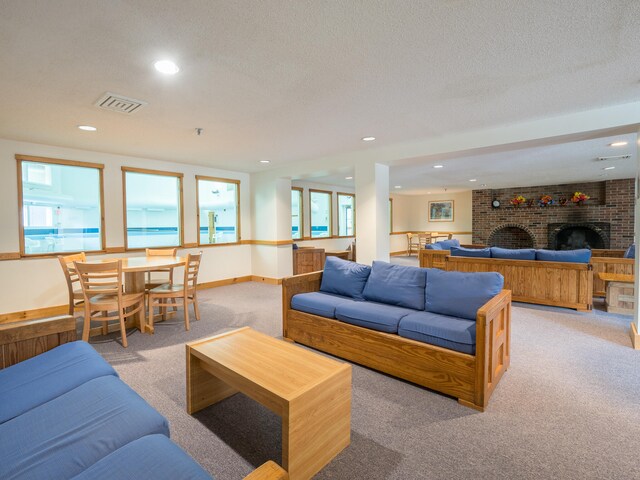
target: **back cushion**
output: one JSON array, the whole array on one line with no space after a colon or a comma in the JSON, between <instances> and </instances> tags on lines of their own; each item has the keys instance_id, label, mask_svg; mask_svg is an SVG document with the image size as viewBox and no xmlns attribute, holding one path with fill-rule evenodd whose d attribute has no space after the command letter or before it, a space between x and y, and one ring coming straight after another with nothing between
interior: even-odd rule
<instances>
[{"instance_id":1,"label":"back cushion","mask_svg":"<svg viewBox=\"0 0 640 480\"><path fill-rule=\"evenodd\" d=\"M483 272L473 273L446 271L435 269L429 269L427 276L425 310L431 312L471 320L476 318L477 310L502 290L504 285L504 279L502 275L496 272Z\"/></svg>"},{"instance_id":2,"label":"back cushion","mask_svg":"<svg viewBox=\"0 0 640 480\"><path fill-rule=\"evenodd\" d=\"M490 247L491 254L491 258L509 259L518 260L536 260L536 253L535 249L506 249L498 247Z\"/></svg>"},{"instance_id":3,"label":"back cushion","mask_svg":"<svg viewBox=\"0 0 640 480\"><path fill-rule=\"evenodd\" d=\"M431 244L427 244L425 247L425 249L436 250L443 250L443 247L437 242L438 243Z\"/></svg>"},{"instance_id":4,"label":"back cushion","mask_svg":"<svg viewBox=\"0 0 640 480\"><path fill-rule=\"evenodd\" d=\"M424 310L426 275L426 270L418 267L395 265L380 261L374 261L370 275L363 292L363 296L367 300L419 310Z\"/></svg>"},{"instance_id":5,"label":"back cushion","mask_svg":"<svg viewBox=\"0 0 640 480\"><path fill-rule=\"evenodd\" d=\"M624 258L630 258L634 259L635 257L635 244L632 244L626 251L624 254Z\"/></svg>"},{"instance_id":6,"label":"back cushion","mask_svg":"<svg viewBox=\"0 0 640 480\"><path fill-rule=\"evenodd\" d=\"M576 263L589 263L591 256L591 250L587 249L569 250L556 251L552 250L544 250L536 250L536 260L543 261L565 262Z\"/></svg>"},{"instance_id":7,"label":"back cushion","mask_svg":"<svg viewBox=\"0 0 640 480\"><path fill-rule=\"evenodd\" d=\"M474 249L461 247L457 247L453 246L451 249L451 256L475 257L486 258L490 258L491 256L490 248Z\"/></svg>"},{"instance_id":8,"label":"back cushion","mask_svg":"<svg viewBox=\"0 0 640 480\"><path fill-rule=\"evenodd\" d=\"M440 245L441 245L442 249L447 250L453 247L459 247L460 243L458 239L453 239L449 240L445 240L437 242L436 243Z\"/></svg>"},{"instance_id":9,"label":"back cushion","mask_svg":"<svg viewBox=\"0 0 640 480\"><path fill-rule=\"evenodd\" d=\"M334 256L326 256L320 291L350 297L356 299L363 299L362 293L371 271L371 267L361 264L344 260Z\"/></svg>"}]
</instances>

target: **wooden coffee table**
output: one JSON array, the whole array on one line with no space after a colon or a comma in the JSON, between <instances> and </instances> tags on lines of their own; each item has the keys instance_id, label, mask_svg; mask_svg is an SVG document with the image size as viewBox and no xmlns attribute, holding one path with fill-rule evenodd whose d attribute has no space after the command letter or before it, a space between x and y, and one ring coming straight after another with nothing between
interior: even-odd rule
<instances>
[{"instance_id":1,"label":"wooden coffee table","mask_svg":"<svg viewBox=\"0 0 640 480\"><path fill-rule=\"evenodd\" d=\"M606 309L608 312L621 314L634 315L635 294L634 275L607 273L598 273L599 278L605 282L606 296Z\"/></svg>"},{"instance_id":2,"label":"wooden coffee table","mask_svg":"<svg viewBox=\"0 0 640 480\"><path fill-rule=\"evenodd\" d=\"M328 358L295 345L266 335L247 327L186 344L187 378L187 410L189 415L239 392L243 393L271 410L282 418L282 465L289 473L291 480L308 479L319 471L350 443L351 366Z\"/></svg>"}]
</instances>

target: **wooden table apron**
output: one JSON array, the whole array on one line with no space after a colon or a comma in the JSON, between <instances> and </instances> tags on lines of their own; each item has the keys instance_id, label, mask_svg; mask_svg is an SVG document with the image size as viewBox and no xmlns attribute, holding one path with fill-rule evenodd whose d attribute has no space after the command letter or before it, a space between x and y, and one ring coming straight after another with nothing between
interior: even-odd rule
<instances>
[{"instance_id":1,"label":"wooden table apron","mask_svg":"<svg viewBox=\"0 0 640 480\"><path fill-rule=\"evenodd\" d=\"M184 266L186 262L186 257L153 256L149 257L146 256L142 257L107 258L88 263L106 263L121 260L125 283L125 291L128 293L135 293L144 292L145 288L145 273L154 270L179 267ZM145 311L142 310L127 318L126 327L129 328L134 326L144 333L149 333L146 328ZM98 328L94 334L98 335L102 333Z\"/></svg>"}]
</instances>

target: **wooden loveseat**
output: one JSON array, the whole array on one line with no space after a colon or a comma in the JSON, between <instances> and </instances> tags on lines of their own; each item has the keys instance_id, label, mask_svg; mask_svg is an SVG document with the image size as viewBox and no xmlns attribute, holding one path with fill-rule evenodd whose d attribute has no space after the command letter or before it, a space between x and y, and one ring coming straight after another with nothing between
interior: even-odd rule
<instances>
[{"instance_id":1,"label":"wooden loveseat","mask_svg":"<svg viewBox=\"0 0 640 480\"><path fill-rule=\"evenodd\" d=\"M319 291L322 281L323 271L288 277L283 280L283 338L288 339L443 393L456 397L461 404L481 411L485 409L494 390L510 364L511 294L508 290L503 290L477 310L475 354L473 355L414 340L400 336L293 309L291 303L294 295Z\"/></svg>"}]
</instances>

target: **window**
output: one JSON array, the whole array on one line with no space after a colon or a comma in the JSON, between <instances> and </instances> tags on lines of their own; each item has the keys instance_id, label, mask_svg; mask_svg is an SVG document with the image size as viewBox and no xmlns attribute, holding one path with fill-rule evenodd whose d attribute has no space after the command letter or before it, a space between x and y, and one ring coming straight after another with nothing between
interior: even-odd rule
<instances>
[{"instance_id":1,"label":"window","mask_svg":"<svg viewBox=\"0 0 640 480\"><path fill-rule=\"evenodd\" d=\"M393 199L391 198L389 198L389 205L388 203L389 211L389 232L390 234L393 233Z\"/></svg>"},{"instance_id":2,"label":"window","mask_svg":"<svg viewBox=\"0 0 640 480\"><path fill-rule=\"evenodd\" d=\"M101 251L104 247L103 192L103 165L73 161L16 155L18 171L20 222L20 247L22 255L35 255L85 251Z\"/></svg>"},{"instance_id":3,"label":"window","mask_svg":"<svg viewBox=\"0 0 640 480\"><path fill-rule=\"evenodd\" d=\"M303 189L298 187L292 187L291 196L291 204L292 226L292 239L303 239Z\"/></svg>"},{"instance_id":4,"label":"window","mask_svg":"<svg viewBox=\"0 0 640 480\"><path fill-rule=\"evenodd\" d=\"M240 239L239 205L240 185L239 180L233 180L200 176L196 176L198 209L198 245L205 245L238 243Z\"/></svg>"},{"instance_id":5,"label":"window","mask_svg":"<svg viewBox=\"0 0 640 480\"><path fill-rule=\"evenodd\" d=\"M125 249L131 249L153 247L174 247L181 246L183 242L182 197L182 174L150 170L122 167L125 210Z\"/></svg>"},{"instance_id":6,"label":"window","mask_svg":"<svg viewBox=\"0 0 640 480\"><path fill-rule=\"evenodd\" d=\"M332 192L319 190L309 190L310 202L310 217L311 237L316 238L331 237L331 225L332 219L331 214Z\"/></svg>"},{"instance_id":7,"label":"window","mask_svg":"<svg viewBox=\"0 0 640 480\"><path fill-rule=\"evenodd\" d=\"M337 193L338 211L338 236L344 237L349 236L355 236L355 194Z\"/></svg>"}]
</instances>

